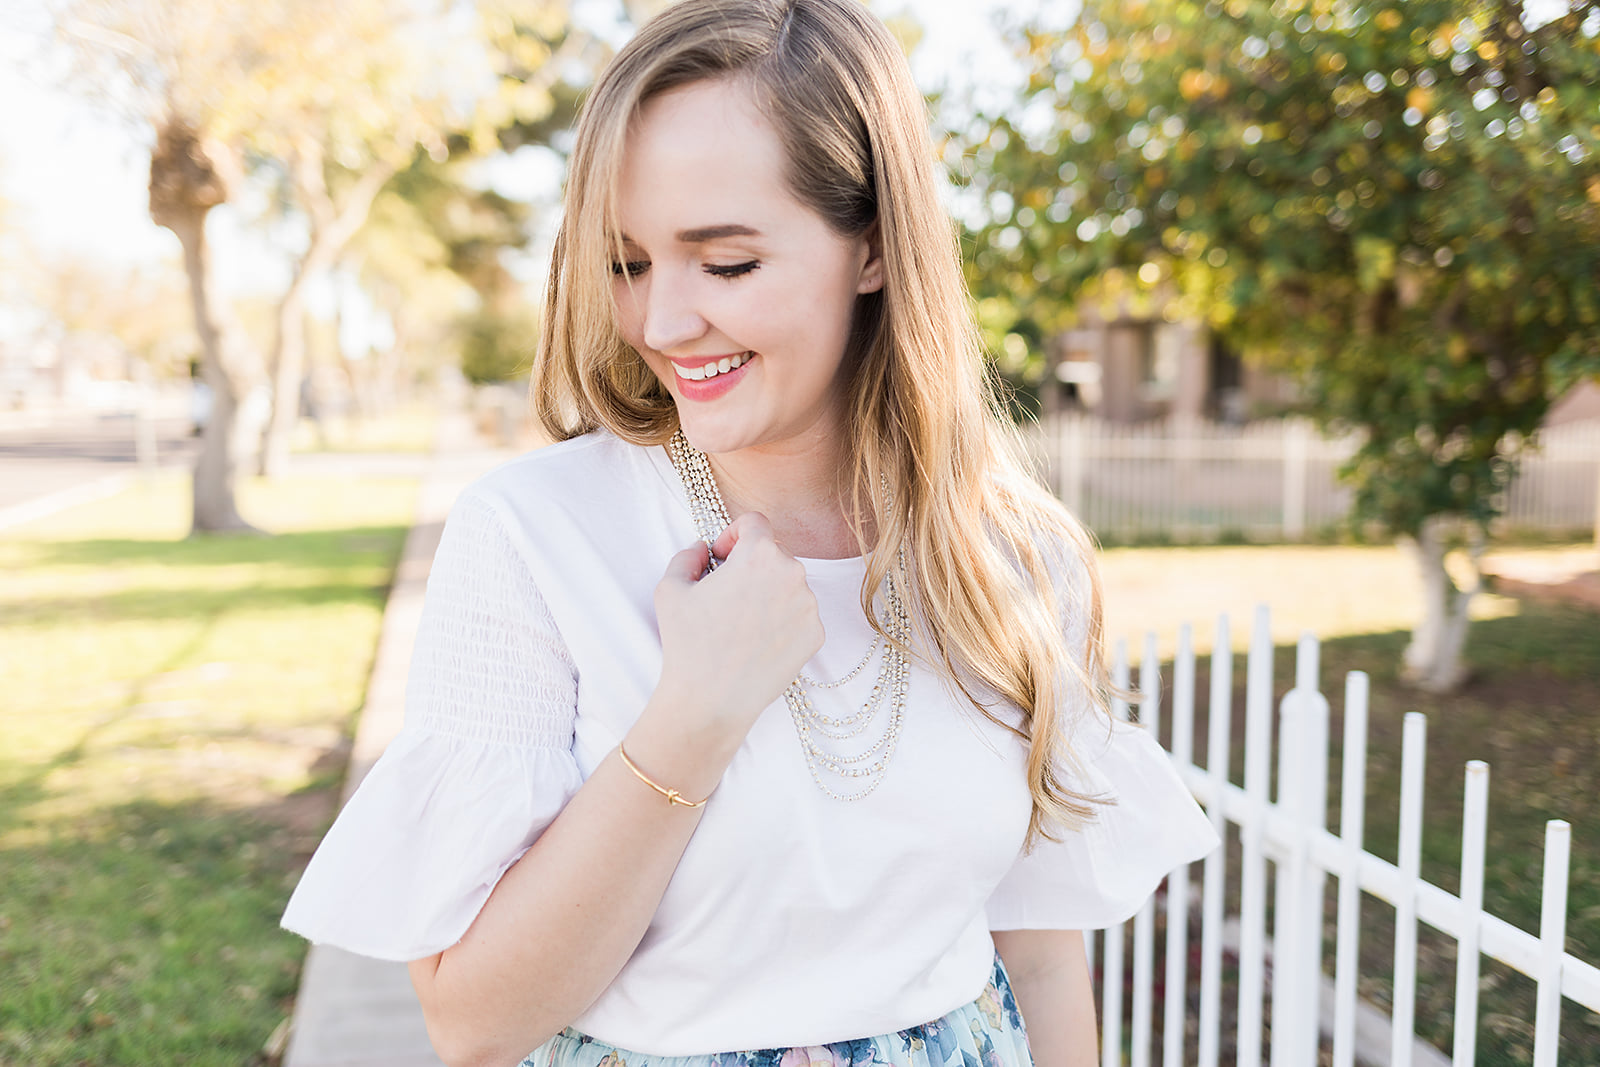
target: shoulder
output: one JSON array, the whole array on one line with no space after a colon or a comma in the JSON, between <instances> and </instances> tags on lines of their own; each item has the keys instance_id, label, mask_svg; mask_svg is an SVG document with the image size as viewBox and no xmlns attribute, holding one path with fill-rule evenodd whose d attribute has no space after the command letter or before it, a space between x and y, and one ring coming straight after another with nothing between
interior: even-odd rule
<instances>
[{"instance_id":1,"label":"shoulder","mask_svg":"<svg viewBox=\"0 0 1600 1067\"><path fill-rule=\"evenodd\" d=\"M509 530L526 532L533 525L546 526L556 515L577 513L601 520L625 513L641 493L657 492L663 484L658 461L650 454L652 450L626 441L607 431L598 430L515 457L482 475L460 493L453 512L473 511L495 515Z\"/></svg>"},{"instance_id":2,"label":"shoulder","mask_svg":"<svg viewBox=\"0 0 1600 1067\"><path fill-rule=\"evenodd\" d=\"M548 593L600 571L620 575L634 566L656 569L649 587L661 576L655 560L665 561L683 536L677 525L687 514L677 478L662 448L635 445L605 431L595 431L512 459L475 480L461 492L446 524L445 535L462 544L476 540L505 556L518 558Z\"/></svg>"},{"instance_id":3,"label":"shoulder","mask_svg":"<svg viewBox=\"0 0 1600 1067\"><path fill-rule=\"evenodd\" d=\"M462 498L489 501L526 498L529 494L558 498L566 492L593 486L595 479L627 478L649 466L646 449L629 443L604 430L596 431L542 447L504 462L476 479L462 493Z\"/></svg>"}]
</instances>

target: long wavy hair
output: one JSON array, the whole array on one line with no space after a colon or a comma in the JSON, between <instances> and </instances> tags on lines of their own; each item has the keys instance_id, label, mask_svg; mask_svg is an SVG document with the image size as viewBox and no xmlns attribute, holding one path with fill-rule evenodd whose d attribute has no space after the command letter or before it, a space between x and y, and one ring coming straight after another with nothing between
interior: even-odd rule
<instances>
[{"instance_id":1,"label":"long wavy hair","mask_svg":"<svg viewBox=\"0 0 1600 1067\"><path fill-rule=\"evenodd\" d=\"M926 107L895 38L856 0L682 0L646 24L603 71L580 112L531 386L534 407L544 428L559 441L603 427L638 445L662 445L679 426L674 401L618 331L610 280L622 246L618 207L621 159L631 122L647 100L681 85L728 77L747 85L785 144L790 191L844 238L861 237L875 224L886 278L882 291L858 296L846 355L848 431L840 499L869 564L860 595L864 612L881 632L874 600L902 546L914 562L913 597L933 660L983 714L1029 741L1028 776L1033 805L1027 843L1075 828L1091 817L1098 798L1071 789L1074 725L1104 717L1110 689L1104 653L1099 582L1089 535L1032 476L1019 440L990 385L961 272L956 231L942 208ZM997 714L979 693L993 693L1021 710L1021 716Z\"/></svg>"}]
</instances>

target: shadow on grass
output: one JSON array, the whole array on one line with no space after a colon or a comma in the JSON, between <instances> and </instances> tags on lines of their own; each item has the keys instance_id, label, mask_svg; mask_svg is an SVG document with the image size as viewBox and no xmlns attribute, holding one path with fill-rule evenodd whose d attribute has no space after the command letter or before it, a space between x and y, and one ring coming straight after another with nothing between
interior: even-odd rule
<instances>
[{"instance_id":1,"label":"shadow on grass","mask_svg":"<svg viewBox=\"0 0 1600 1067\"><path fill-rule=\"evenodd\" d=\"M40 596L0 607L0 621L12 624L28 623L59 624L87 621L156 620L215 617L232 610L276 609L369 601L385 592L407 530L401 526L374 526L278 535L270 538L233 537L175 541L97 540L39 543L28 546L27 566L105 568L169 566L176 570L192 570L192 581L102 592L90 590L75 596ZM260 577L242 588L236 585L205 588L206 567L259 567ZM384 576L380 582L362 580L362 568ZM339 579L299 584L313 576Z\"/></svg>"},{"instance_id":2,"label":"shadow on grass","mask_svg":"<svg viewBox=\"0 0 1600 1067\"><path fill-rule=\"evenodd\" d=\"M32 562L42 566L229 566L271 564L279 566L320 568L352 554L380 553L390 563L405 533L405 526L382 525L259 535L204 535L175 540L116 538L30 542L26 546Z\"/></svg>"},{"instance_id":3,"label":"shadow on grass","mask_svg":"<svg viewBox=\"0 0 1600 1067\"><path fill-rule=\"evenodd\" d=\"M311 846L331 815L336 797L331 783L256 809L233 810L205 801L174 804L138 801L99 812L91 822L46 828L39 843L0 849L0 968L8 977L0 986L0 1062L56 1067L86 1063L115 1067L157 1064L222 1065L261 1064L265 1040L290 1011L306 945L278 928L278 918Z\"/></svg>"},{"instance_id":4,"label":"shadow on grass","mask_svg":"<svg viewBox=\"0 0 1600 1067\"><path fill-rule=\"evenodd\" d=\"M150 681L188 661L208 640L216 621L214 615L205 626L197 628L187 641L161 664L129 687L127 695L120 705L81 733L75 741L48 760L8 768L0 763L0 837L19 824L24 811L31 805L46 798L46 779L59 770L77 765L87 757L95 738L121 723L144 702Z\"/></svg>"},{"instance_id":5,"label":"shadow on grass","mask_svg":"<svg viewBox=\"0 0 1600 1067\"><path fill-rule=\"evenodd\" d=\"M38 598L18 607L0 610L0 623L62 625L81 622L150 621L219 616L233 609L246 607L253 612L381 601L387 586L363 581L341 581L301 586L263 586L211 589L183 586L167 589L141 589L109 594L86 594L80 597Z\"/></svg>"}]
</instances>

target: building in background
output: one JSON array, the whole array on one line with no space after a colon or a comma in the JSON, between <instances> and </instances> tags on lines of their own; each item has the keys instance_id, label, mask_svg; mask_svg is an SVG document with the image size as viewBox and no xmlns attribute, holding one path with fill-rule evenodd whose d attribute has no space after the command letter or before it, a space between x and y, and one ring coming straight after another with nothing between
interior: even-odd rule
<instances>
[{"instance_id":1,"label":"building in background","mask_svg":"<svg viewBox=\"0 0 1600 1067\"><path fill-rule=\"evenodd\" d=\"M1264 415L1279 415L1298 401L1294 383L1286 376L1244 362L1203 324L1193 320L1170 321L1142 310L1132 310L1124 300L1110 310L1086 301L1078 326L1055 337L1047 352L1060 393L1052 399L1058 408L1081 410L1110 422L1127 424L1167 418L1205 419L1236 424Z\"/></svg>"}]
</instances>

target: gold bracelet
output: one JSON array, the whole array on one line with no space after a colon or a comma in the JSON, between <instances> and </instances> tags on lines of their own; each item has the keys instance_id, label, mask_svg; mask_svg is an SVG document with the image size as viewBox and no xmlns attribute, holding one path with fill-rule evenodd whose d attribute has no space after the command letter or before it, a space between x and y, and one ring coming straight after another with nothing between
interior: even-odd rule
<instances>
[{"instance_id":1,"label":"gold bracelet","mask_svg":"<svg viewBox=\"0 0 1600 1067\"><path fill-rule=\"evenodd\" d=\"M671 805L679 805L691 808L703 807L709 797L696 802L688 800L677 790L663 787L645 774L632 760L627 754L623 745L619 742L617 749L622 760L635 776L652 789L665 797Z\"/></svg>"}]
</instances>

